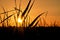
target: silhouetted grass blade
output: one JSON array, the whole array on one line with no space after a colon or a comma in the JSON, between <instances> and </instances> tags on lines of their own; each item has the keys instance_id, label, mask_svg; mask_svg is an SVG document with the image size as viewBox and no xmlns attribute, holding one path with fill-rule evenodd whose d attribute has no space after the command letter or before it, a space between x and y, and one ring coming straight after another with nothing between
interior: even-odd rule
<instances>
[{"instance_id":1,"label":"silhouetted grass blade","mask_svg":"<svg viewBox=\"0 0 60 40\"><path fill-rule=\"evenodd\" d=\"M16 16L14 14L14 19L16 24L16 28L18 24L17 23Z\"/></svg>"},{"instance_id":2,"label":"silhouetted grass blade","mask_svg":"<svg viewBox=\"0 0 60 40\"><path fill-rule=\"evenodd\" d=\"M30 8L27 13L26 17L23 18L26 19L31 9L32 8L35 1L36 0L34 0L31 6L30 7Z\"/></svg>"},{"instance_id":3,"label":"silhouetted grass blade","mask_svg":"<svg viewBox=\"0 0 60 40\"><path fill-rule=\"evenodd\" d=\"M34 26L32 27L36 27L39 21L39 19Z\"/></svg>"},{"instance_id":4,"label":"silhouetted grass blade","mask_svg":"<svg viewBox=\"0 0 60 40\"><path fill-rule=\"evenodd\" d=\"M27 11L31 2L31 0L30 0L26 8L22 14L21 17L23 17Z\"/></svg>"},{"instance_id":5,"label":"silhouetted grass blade","mask_svg":"<svg viewBox=\"0 0 60 40\"><path fill-rule=\"evenodd\" d=\"M15 2L15 9L17 9L17 7L16 0L14 0Z\"/></svg>"},{"instance_id":6,"label":"silhouetted grass blade","mask_svg":"<svg viewBox=\"0 0 60 40\"><path fill-rule=\"evenodd\" d=\"M17 15L18 18L20 14L21 4L21 0L20 0L19 7L19 11Z\"/></svg>"},{"instance_id":7,"label":"silhouetted grass blade","mask_svg":"<svg viewBox=\"0 0 60 40\"><path fill-rule=\"evenodd\" d=\"M9 11L8 11L1 13L0 14L2 14L14 11L16 10L11 10Z\"/></svg>"},{"instance_id":8,"label":"silhouetted grass blade","mask_svg":"<svg viewBox=\"0 0 60 40\"><path fill-rule=\"evenodd\" d=\"M4 14L3 21L5 18L5 14L6 16L5 11L5 10L3 6L1 6L4 12ZM4 27L5 26L5 22L3 22Z\"/></svg>"},{"instance_id":9,"label":"silhouetted grass blade","mask_svg":"<svg viewBox=\"0 0 60 40\"><path fill-rule=\"evenodd\" d=\"M44 18L43 17L43 22L45 23L43 23L45 27L46 23L46 22Z\"/></svg>"},{"instance_id":10,"label":"silhouetted grass blade","mask_svg":"<svg viewBox=\"0 0 60 40\"><path fill-rule=\"evenodd\" d=\"M40 18L39 21L40 24L38 25L41 26L42 24L42 18Z\"/></svg>"},{"instance_id":11,"label":"silhouetted grass blade","mask_svg":"<svg viewBox=\"0 0 60 40\"><path fill-rule=\"evenodd\" d=\"M27 18L30 11L35 1L36 0L34 0L29 9L26 16L24 18L23 22L24 22L26 18Z\"/></svg>"},{"instance_id":12,"label":"silhouetted grass blade","mask_svg":"<svg viewBox=\"0 0 60 40\"><path fill-rule=\"evenodd\" d=\"M30 8L27 13L27 14L24 18L23 22L24 22L28 15L34 3L34 0Z\"/></svg>"},{"instance_id":13,"label":"silhouetted grass blade","mask_svg":"<svg viewBox=\"0 0 60 40\"><path fill-rule=\"evenodd\" d=\"M5 15L8 17L8 12L5 11L4 7L2 7L4 12L4 17L3 21L5 19ZM8 25L8 19L7 20L7 27Z\"/></svg>"},{"instance_id":14,"label":"silhouetted grass blade","mask_svg":"<svg viewBox=\"0 0 60 40\"><path fill-rule=\"evenodd\" d=\"M42 13L36 17L33 21L29 26L30 27L34 24L37 19L45 13L44 11L43 13Z\"/></svg>"},{"instance_id":15,"label":"silhouetted grass blade","mask_svg":"<svg viewBox=\"0 0 60 40\"><path fill-rule=\"evenodd\" d=\"M2 21L1 23L8 19L9 18L15 14L13 14L11 15L7 18Z\"/></svg>"},{"instance_id":16,"label":"silhouetted grass blade","mask_svg":"<svg viewBox=\"0 0 60 40\"><path fill-rule=\"evenodd\" d=\"M20 8L19 9L17 8L16 0L15 0L15 8L14 8L17 14L17 11L18 11L17 17L21 11L22 12L22 10L20 10ZM19 4L20 7L20 4ZM16 10L18 10L16 11Z\"/></svg>"}]
</instances>

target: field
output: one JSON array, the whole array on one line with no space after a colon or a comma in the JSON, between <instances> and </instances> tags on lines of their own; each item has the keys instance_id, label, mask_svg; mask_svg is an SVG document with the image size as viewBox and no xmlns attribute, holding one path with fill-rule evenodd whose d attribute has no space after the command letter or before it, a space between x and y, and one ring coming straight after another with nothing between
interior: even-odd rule
<instances>
[{"instance_id":1,"label":"field","mask_svg":"<svg viewBox=\"0 0 60 40\"><path fill-rule=\"evenodd\" d=\"M58 27L36 27L32 28L26 27L27 28L23 27L25 28L20 28L16 27L18 28L12 27L0 27L0 37L1 35L0 39L4 40L3 39L5 38L7 40L22 40L20 39L25 40L25 39L28 40L36 39L37 40L41 38L39 37L43 37L48 36L46 37L50 36L55 36L57 32L58 33L60 32L60 28ZM53 35L51 35L51 34L52 34ZM57 34L57 35L58 35L59 34Z\"/></svg>"}]
</instances>

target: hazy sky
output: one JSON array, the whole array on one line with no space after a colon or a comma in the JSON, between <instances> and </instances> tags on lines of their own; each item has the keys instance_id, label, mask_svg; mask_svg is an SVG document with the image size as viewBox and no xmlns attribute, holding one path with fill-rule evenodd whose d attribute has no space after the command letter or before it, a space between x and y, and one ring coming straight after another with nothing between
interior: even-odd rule
<instances>
[{"instance_id":1,"label":"hazy sky","mask_svg":"<svg viewBox=\"0 0 60 40\"><path fill-rule=\"evenodd\" d=\"M60 20L60 0L35 0L34 6L32 8L32 10L31 10L29 15L31 16L31 21L33 19L42 12L47 11L48 11L47 21L48 19L53 21L54 19L58 21ZM2 5L3 6L7 9L5 10L9 10L13 9L14 5L14 0L0 0L0 6ZM27 4L29 0L20 0L22 1L21 5L21 9L24 10L26 6L26 4ZM0 14L2 12L3 12L1 7L0 8L0 12L1 10ZM19 4L19 0L17 0L17 6ZM34 0L32 0L32 1L33 1Z\"/></svg>"}]
</instances>

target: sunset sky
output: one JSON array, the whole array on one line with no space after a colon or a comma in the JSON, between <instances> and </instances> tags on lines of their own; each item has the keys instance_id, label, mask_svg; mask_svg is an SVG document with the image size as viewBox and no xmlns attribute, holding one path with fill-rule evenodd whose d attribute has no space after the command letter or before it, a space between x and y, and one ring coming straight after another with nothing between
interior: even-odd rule
<instances>
[{"instance_id":1,"label":"sunset sky","mask_svg":"<svg viewBox=\"0 0 60 40\"><path fill-rule=\"evenodd\" d=\"M48 14L46 19L47 21L47 23L52 21L53 23L55 20L60 23L60 0L35 0L35 2L29 14L31 18L31 21L37 16L41 13L47 11L48 11ZM1 7L1 4L6 10L6 11L14 9L12 8L15 7L14 2L14 0L0 0L0 13L4 12L3 11ZM21 0L21 10L24 11L24 9L25 9L27 5L29 0ZM19 6L19 0L17 0L17 6ZM43 16L45 16L44 14ZM33 0L32 1L33 3ZM60 25L60 24L59 23L59 25Z\"/></svg>"}]
</instances>

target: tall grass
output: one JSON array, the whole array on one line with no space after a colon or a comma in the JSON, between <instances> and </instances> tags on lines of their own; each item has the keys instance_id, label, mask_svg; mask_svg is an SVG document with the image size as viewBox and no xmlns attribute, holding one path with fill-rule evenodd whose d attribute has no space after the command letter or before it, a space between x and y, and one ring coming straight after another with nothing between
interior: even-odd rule
<instances>
[{"instance_id":1,"label":"tall grass","mask_svg":"<svg viewBox=\"0 0 60 40\"><path fill-rule=\"evenodd\" d=\"M18 22L17 22L18 17L20 17L21 16L22 19L23 19L22 26L25 27L26 25L28 27L36 26L40 20L41 25L43 20L43 24L44 26L49 25L47 24L45 19L46 19L46 17L48 13L48 11L47 12L44 12L38 15L30 24L30 16L28 15L32 8L34 4L35 0L33 0L33 2L31 3L32 0L29 0L29 1L24 11L22 12L22 10L21 10L21 0L19 4L19 8L17 8L17 3L16 3L17 0L14 0L15 1L15 7L14 10L10 10L10 11L5 11L5 9L2 6L4 12L0 14L4 14L4 17L3 20L2 19L0 15L1 22L0 23L2 23L3 26L5 24L5 21L7 21L7 27L9 22L8 22L9 20L8 19L13 16L17 27L18 26ZM8 16L9 13L8 12L12 12L12 11L15 11L16 12L17 16L15 15L15 13L13 13L12 15ZM41 18L42 15L46 13L45 18ZM56 22L55 21L53 25L56 26ZM44 19L41 21L41 19ZM20 15L22 13L22 15ZM7 16L5 17L5 16ZM8 17L6 18L6 17ZM20 15L20 16L19 16ZM17 17L17 18L16 17ZM40 19L39 18L40 18ZM39 19L39 20L38 19ZM37 20L38 20L38 21ZM36 21L37 21L37 22ZM35 23L36 22L36 23ZM35 24L35 25L34 25Z\"/></svg>"},{"instance_id":2,"label":"tall grass","mask_svg":"<svg viewBox=\"0 0 60 40\"><path fill-rule=\"evenodd\" d=\"M21 11L22 13L22 10L20 10L21 3L20 1L19 8L17 8L17 6L16 1L18 0L14 0L15 2L15 8L14 8L16 12L17 14L18 17ZM17 12L18 11L18 14ZM17 11L16 11L16 10L17 10Z\"/></svg>"},{"instance_id":3,"label":"tall grass","mask_svg":"<svg viewBox=\"0 0 60 40\"><path fill-rule=\"evenodd\" d=\"M24 23L23 26L25 23L24 22L25 22L25 19L28 17L28 15L34 3L35 0L33 2L32 5L30 6L32 0L29 0L28 4L25 10L24 11L21 16L24 17L24 20L23 23ZM5 16L4 18L3 21L1 21L1 23L6 21L5 20L7 20L7 25L8 25L8 18L9 18L14 15L14 19L17 27L17 22L16 22L16 18L15 15L13 14L9 16L8 16L8 12L11 12L14 11L14 10L8 11L7 12L5 11L5 9L3 8L4 11L4 15L6 15L8 17L5 19ZM20 7L21 5L19 4L19 9L17 8L16 0L15 0L15 12L17 10L19 11L17 12L17 19L20 13ZM27 12L27 14L26 17L23 16L26 14L26 12ZM29 8L29 6L31 7ZM30 9L28 10L28 8ZM6 12L7 14L5 14ZM28 11L28 12L27 11ZM29 20L30 21L30 20ZM33 23L34 23L34 22Z\"/></svg>"},{"instance_id":4,"label":"tall grass","mask_svg":"<svg viewBox=\"0 0 60 40\"><path fill-rule=\"evenodd\" d=\"M5 15L5 10L3 6L1 6L4 12L4 14L3 21L5 19L6 13ZM3 22L3 27L7 25L4 25L7 23Z\"/></svg>"},{"instance_id":5,"label":"tall grass","mask_svg":"<svg viewBox=\"0 0 60 40\"><path fill-rule=\"evenodd\" d=\"M40 17L38 26L40 27L42 24L42 18Z\"/></svg>"},{"instance_id":6,"label":"tall grass","mask_svg":"<svg viewBox=\"0 0 60 40\"><path fill-rule=\"evenodd\" d=\"M5 19L5 16L2 22L0 23L6 22L4 21L9 19L8 18L10 18L12 16L15 14L13 14L9 16L8 17L8 13L9 12L15 11L13 10L9 11L5 12L5 10L3 7L4 13L1 13L3 14L7 16L7 18ZM18 10L17 17L19 16L20 12L20 7L21 5L19 3L19 9L18 9L16 4L16 0L15 1L15 10L16 10ZM22 16L24 16L28 9L31 2L31 0L30 0L26 8L22 14ZM28 12L29 12L33 4L32 4ZM14 18L14 19L16 23L16 20L15 15ZM7 13L7 15L5 14L5 13ZM7 22L8 22L9 21L7 21ZM8 25L8 24L7 23L7 25Z\"/></svg>"},{"instance_id":7,"label":"tall grass","mask_svg":"<svg viewBox=\"0 0 60 40\"><path fill-rule=\"evenodd\" d=\"M9 26L8 23L9 18L8 20L7 18L7 28ZM8 12L6 15L8 19Z\"/></svg>"},{"instance_id":8,"label":"tall grass","mask_svg":"<svg viewBox=\"0 0 60 40\"><path fill-rule=\"evenodd\" d=\"M18 26L15 14L14 17L14 19L16 24L16 28Z\"/></svg>"},{"instance_id":9,"label":"tall grass","mask_svg":"<svg viewBox=\"0 0 60 40\"><path fill-rule=\"evenodd\" d=\"M25 17L24 18L23 22L24 22L25 25L25 21L27 17L28 19L28 15L35 1L36 0L34 0L29 9ZM26 25L27 27L27 22Z\"/></svg>"},{"instance_id":10,"label":"tall grass","mask_svg":"<svg viewBox=\"0 0 60 40\"><path fill-rule=\"evenodd\" d=\"M8 19L9 18L15 14L13 14L9 16L1 22L1 23Z\"/></svg>"},{"instance_id":11,"label":"tall grass","mask_svg":"<svg viewBox=\"0 0 60 40\"><path fill-rule=\"evenodd\" d=\"M33 21L29 26L30 27L35 23L37 19L45 13L44 11L43 13L39 14Z\"/></svg>"},{"instance_id":12,"label":"tall grass","mask_svg":"<svg viewBox=\"0 0 60 40\"><path fill-rule=\"evenodd\" d=\"M36 0L34 0L27 13L25 17L23 18L26 19L27 18L30 11L35 1Z\"/></svg>"},{"instance_id":13,"label":"tall grass","mask_svg":"<svg viewBox=\"0 0 60 40\"><path fill-rule=\"evenodd\" d=\"M45 15L42 19L43 19L43 24L44 26L48 26L47 21L46 23L46 19L48 12L48 10Z\"/></svg>"},{"instance_id":14,"label":"tall grass","mask_svg":"<svg viewBox=\"0 0 60 40\"><path fill-rule=\"evenodd\" d=\"M39 22L39 19L34 26L32 27L36 27Z\"/></svg>"},{"instance_id":15,"label":"tall grass","mask_svg":"<svg viewBox=\"0 0 60 40\"><path fill-rule=\"evenodd\" d=\"M8 12L11 12L9 11L6 12L4 7L2 6L1 6L4 12L4 19L3 20L7 17L8 18ZM7 28L8 26L8 19L7 20ZM6 24L5 22L4 24ZM12 10L11 9L11 11L12 11ZM5 16L6 16L6 17L5 18Z\"/></svg>"},{"instance_id":16,"label":"tall grass","mask_svg":"<svg viewBox=\"0 0 60 40\"><path fill-rule=\"evenodd\" d=\"M45 27L46 23L46 22L44 18L43 17L43 22L45 23L43 23Z\"/></svg>"},{"instance_id":17,"label":"tall grass","mask_svg":"<svg viewBox=\"0 0 60 40\"><path fill-rule=\"evenodd\" d=\"M6 13L15 11L16 10L12 10L8 11L1 13L0 14L2 14Z\"/></svg>"},{"instance_id":18,"label":"tall grass","mask_svg":"<svg viewBox=\"0 0 60 40\"><path fill-rule=\"evenodd\" d=\"M21 17L23 18L27 11L31 2L31 0L29 0L29 2L26 8L22 14Z\"/></svg>"},{"instance_id":19,"label":"tall grass","mask_svg":"<svg viewBox=\"0 0 60 40\"><path fill-rule=\"evenodd\" d=\"M19 10L17 14L17 18L18 18L20 14L21 4L21 0L20 1L19 6Z\"/></svg>"}]
</instances>

